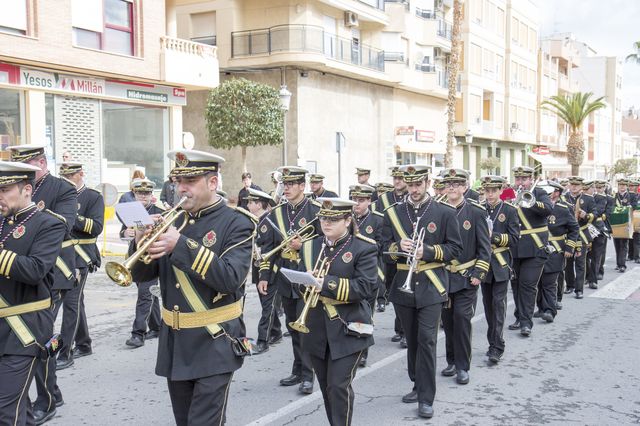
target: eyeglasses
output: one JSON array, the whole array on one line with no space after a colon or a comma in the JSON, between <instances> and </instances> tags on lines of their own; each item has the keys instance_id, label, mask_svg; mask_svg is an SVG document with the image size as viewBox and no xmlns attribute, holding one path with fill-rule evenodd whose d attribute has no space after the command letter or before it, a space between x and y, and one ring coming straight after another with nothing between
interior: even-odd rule
<instances>
[{"instance_id":1,"label":"eyeglasses","mask_svg":"<svg viewBox=\"0 0 640 426\"><path fill-rule=\"evenodd\" d=\"M449 182L444 184L445 188L452 188L456 189L463 185L465 185L464 184L457 182Z\"/></svg>"}]
</instances>

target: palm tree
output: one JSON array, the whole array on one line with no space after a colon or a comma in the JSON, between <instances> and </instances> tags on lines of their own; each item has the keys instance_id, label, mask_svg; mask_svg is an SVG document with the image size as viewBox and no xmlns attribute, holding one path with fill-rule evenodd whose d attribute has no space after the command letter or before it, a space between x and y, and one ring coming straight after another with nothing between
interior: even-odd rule
<instances>
[{"instance_id":1,"label":"palm tree","mask_svg":"<svg viewBox=\"0 0 640 426\"><path fill-rule=\"evenodd\" d=\"M457 84L460 62L461 38L462 8L462 0L454 0L453 11L452 37L451 50L447 66L448 84L447 113L447 136L446 151L444 159L444 164L446 168L451 168L453 164L453 149L455 145L454 122L455 124L455 108L457 93Z\"/></svg>"},{"instance_id":2,"label":"palm tree","mask_svg":"<svg viewBox=\"0 0 640 426\"><path fill-rule=\"evenodd\" d=\"M568 125L570 129L570 135L567 146L567 153L568 161L571 166L571 173L575 176L579 175L580 166L583 162L584 154L584 143L582 131L582 125L585 119L593 112L606 106L601 97L591 102L589 100L593 93L583 93L579 92L568 96L553 96L548 100L541 102L541 108L554 113Z\"/></svg>"},{"instance_id":3,"label":"palm tree","mask_svg":"<svg viewBox=\"0 0 640 426\"><path fill-rule=\"evenodd\" d=\"M636 41L633 45L634 47L635 53L630 54L626 57L626 61L629 62L635 62L636 64L640 64L640 41Z\"/></svg>"}]
</instances>

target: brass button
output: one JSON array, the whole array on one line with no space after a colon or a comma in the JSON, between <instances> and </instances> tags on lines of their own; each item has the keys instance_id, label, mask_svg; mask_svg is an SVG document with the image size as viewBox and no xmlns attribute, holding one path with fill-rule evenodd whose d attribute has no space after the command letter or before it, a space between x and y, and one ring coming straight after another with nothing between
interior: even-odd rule
<instances>
[{"instance_id":1,"label":"brass button","mask_svg":"<svg viewBox=\"0 0 640 426\"><path fill-rule=\"evenodd\" d=\"M178 290L180 288L180 284L178 283L176 283L175 286Z\"/></svg>"},{"instance_id":2,"label":"brass button","mask_svg":"<svg viewBox=\"0 0 640 426\"><path fill-rule=\"evenodd\" d=\"M334 250L333 246L331 249L330 247L330 251L333 252Z\"/></svg>"},{"instance_id":3,"label":"brass button","mask_svg":"<svg viewBox=\"0 0 640 426\"><path fill-rule=\"evenodd\" d=\"M195 220L194 219L190 219L188 223L191 225L195 224Z\"/></svg>"},{"instance_id":4,"label":"brass button","mask_svg":"<svg viewBox=\"0 0 640 426\"><path fill-rule=\"evenodd\" d=\"M177 311L178 309L179 311L179 306L178 305L174 305L174 308L173 309Z\"/></svg>"}]
</instances>

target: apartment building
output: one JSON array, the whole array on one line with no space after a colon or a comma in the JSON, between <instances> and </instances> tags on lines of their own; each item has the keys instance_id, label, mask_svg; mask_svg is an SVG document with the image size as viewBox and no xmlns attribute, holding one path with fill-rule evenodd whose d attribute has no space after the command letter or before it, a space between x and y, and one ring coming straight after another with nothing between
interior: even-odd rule
<instances>
[{"instance_id":1,"label":"apartment building","mask_svg":"<svg viewBox=\"0 0 640 426\"><path fill-rule=\"evenodd\" d=\"M213 88L218 84L219 72L215 47L186 40L166 36L165 1L117 0L15 0L0 14L0 148L22 143L46 143L51 171L67 150L73 159L86 164L88 183L92 186L106 180L126 190L133 169L140 168L159 185L165 180L170 165L164 154L171 148L183 144L182 115L189 90Z\"/></svg>"},{"instance_id":2,"label":"apartment building","mask_svg":"<svg viewBox=\"0 0 640 426\"><path fill-rule=\"evenodd\" d=\"M268 173L283 162L300 165L326 176L325 186L346 195L348 186L355 181L355 167L372 168L372 182L388 180L388 167L396 164L419 163L442 167L446 136L446 103L448 79L445 70L445 62L451 48L451 0L395 1L369 0L234 0L196 1L174 0L166 13L171 35L179 38L216 41L222 79L241 77L268 84L275 88L285 86L291 97L286 119L286 154L281 147L256 147L248 151L247 165L259 186L268 182ZM185 129L195 134L196 147L206 147L207 137L203 116L207 91L191 93L183 116ZM239 150L220 151L227 159L227 170L239 170L241 166ZM240 184L240 173L225 177L225 188L234 193Z\"/></svg>"}]
</instances>

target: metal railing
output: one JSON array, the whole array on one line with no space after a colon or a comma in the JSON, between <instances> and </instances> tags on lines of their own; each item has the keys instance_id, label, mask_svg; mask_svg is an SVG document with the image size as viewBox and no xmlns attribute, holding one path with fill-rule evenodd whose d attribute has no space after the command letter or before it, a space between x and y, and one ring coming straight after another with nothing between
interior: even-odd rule
<instances>
[{"instance_id":1,"label":"metal railing","mask_svg":"<svg viewBox=\"0 0 640 426\"><path fill-rule=\"evenodd\" d=\"M443 20L438 20L438 24L437 35L446 39L451 40L452 38L452 25L449 23Z\"/></svg>"},{"instance_id":2,"label":"metal railing","mask_svg":"<svg viewBox=\"0 0 640 426\"><path fill-rule=\"evenodd\" d=\"M384 51L384 61L387 62L391 62L408 63L408 58L406 58L404 52L394 52Z\"/></svg>"},{"instance_id":3,"label":"metal railing","mask_svg":"<svg viewBox=\"0 0 640 426\"><path fill-rule=\"evenodd\" d=\"M216 35L210 35L212 36L208 36L191 38L191 41L213 46L217 46L217 39Z\"/></svg>"},{"instance_id":4,"label":"metal railing","mask_svg":"<svg viewBox=\"0 0 640 426\"><path fill-rule=\"evenodd\" d=\"M359 40L340 37L324 31L322 27L307 25L282 25L266 29L232 32L232 58L257 55L270 54L278 52L309 52L322 54L326 57L334 60L384 72L384 51L359 42Z\"/></svg>"},{"instance_id":5,"label":"metal railing","mask_svg":"<svg viewBox=\"0 0 640 426\"><path fill-rule=\"evenodd\" d=\"M415 69L422 72L427 73L434 73L436 72L436 68L434 64L418 63L415 64Z\"/></svg>"},{"instance_id":6,"label":"metal railing","mask_svg":"<svg viewBox=\"0 0 640 426\"><path fill-rule=\"evenodd\" d=\"M431 10L427 10L416 7L416 16L425 19L433 20L436 19L436 12Z\"/></svg>"}]
</instances>

